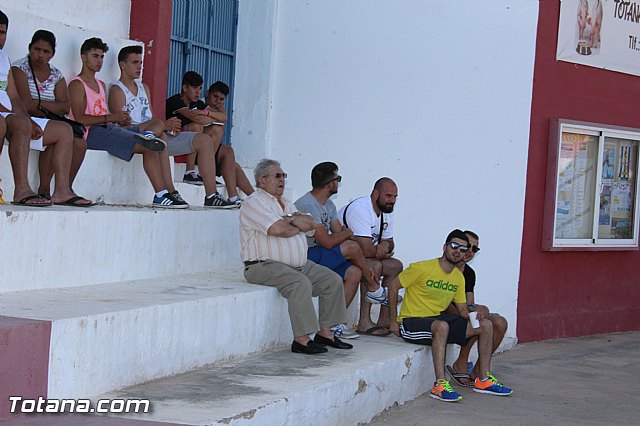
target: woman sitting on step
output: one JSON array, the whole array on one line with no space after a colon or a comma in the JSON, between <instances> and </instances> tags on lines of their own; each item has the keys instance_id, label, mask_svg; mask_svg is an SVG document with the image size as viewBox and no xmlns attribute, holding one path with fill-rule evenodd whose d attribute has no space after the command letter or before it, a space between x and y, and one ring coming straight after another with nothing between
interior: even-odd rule
<instances>
[{"instance_id":1,"label":"woman sitting on step","mask_svg":"<svg viewBox=\"0 0 640 426\"><path fill-rule=\"evenodd\" d=\"M70 100L66 82L60 70L49 63L55 53L56 41L54 34L46 30L38 30L34 34L29 45L29 53L24 57L13 62L12 67L16 88L28 111L32 118L32 125L42 125L44 146L34 148L42 151L39 158L39 167L40 181L38 193L41 197L51 200L50 188L54 171L56 175L53 203L78 207L89 207L93 202L73 194L72 185L85 156L86 143L82 137L76 137L68 123L55 120L43 120L48 112L61 116L66 116L70 109ZM47 140L56 138L59 142L48 150ZM64 150L64 155L56 154L59 150Z\"/></svg>"}]
</instances>

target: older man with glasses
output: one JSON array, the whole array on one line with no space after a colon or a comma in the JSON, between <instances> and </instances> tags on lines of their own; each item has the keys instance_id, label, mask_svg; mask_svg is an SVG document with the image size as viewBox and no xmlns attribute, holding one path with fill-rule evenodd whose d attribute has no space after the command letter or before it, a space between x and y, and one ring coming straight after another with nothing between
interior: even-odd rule
<instances>
[{"instance_id":1,"label":"older man with glasses","mask_svg":"<svg viewBox=\"0 0 640 426\"><path fill-rule=\"evenodd\" d=\"M455 391L445 378L445 355L447 343L454 343L464 347L470 337L477 337L479 357L477 369L478 375L473 384L473 391L501 396L510 395L513 391L503 385L490 373L493 335L493 324L480 312L475 313L480 325L474 328L469 321L469 314L465 294L465 279L458 266L463 260L470 247L467 235L459 229L455 229L447 236L443 249L443 255L439 258L413 263L398 275L389 288L389 301L391 320L390 328L393 333L401 337L407 342L431 346L436 380L432 386L430 397L448 402L458 402L463 397ZM405 297L398 317L396 313L398 290L405 287ZM457 314L445 312L452 301L457 309Z\"/></svg>"},{"instance_id":2,"label":"older man with glasses","mask_svg":"<svg viewBox=\"0 0 640 426\"><path fill-rule=\"evenodd\" d=\"M474 270L468 264L480 250L479 245L479 237L474 231L466 230L464 232L469 241L469 249L465 254L462 261L457 267L463 274L465 279L465 289L467 308L472 312L474 311L480 313L492 323L493 329L493 334L492 355L500 345L508 328L508 323L506 319L497 313L491 313L487 306L476 304L475 301L474 291L476 280L476 275ZM450 366L445 367L451 378L460 385L466 387L473 387L473 381L480 373L478 365L474 366L469 360L469 355L472 347L477 341L477 337L470 338L467 344L462 346L457 360ZM456 311L455 306L451 305L446 312L455 313Z\"/></svg>"},{"instance_id":3,"label":"older man with glasses","mask_svg":"<svg viewBox=\"0 0 640 426\"><path fill-rule=\"evenodd\" d=\"M344 302L344 291L341 278L334 272L307 259L307 237L315 234L312 216L299 213L291 202L283 197L287 174L282 171L279 161L264 159L259 162L254 171L257 190L247 197L240 211L241 256L245 265L244 274L247 282L275 287L287 300L294 340L291 346L292 353L317 354L327 352L326 345L338 349L351 349L353 345L343 342L331 332L330 327L346 322L346 308ZM316 295L319 299L319 319L316 314L312 301ZM308 336L316 332L313 340Z\"/></svg>"}]
</instances>

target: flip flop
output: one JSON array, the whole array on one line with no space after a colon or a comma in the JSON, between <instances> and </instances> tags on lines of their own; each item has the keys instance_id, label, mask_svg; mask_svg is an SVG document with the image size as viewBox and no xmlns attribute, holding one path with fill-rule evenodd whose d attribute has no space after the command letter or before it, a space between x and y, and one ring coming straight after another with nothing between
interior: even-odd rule
<instances>
[{"instance_id":1,"label":"flip flop","mask_svg":"<svg viewBox=\"0 0 640 426\"><path fill-rule=\"evenodd\" d=\"M457 373L449 364L446 367L447 372L453 381L460 386L464 387L473 388L473 383L472 379L470 375L466 373ZM461 380L463 379L469 380L466 383Z\"/></svg>"},{"instance_id":2,"label":"flip flop","mask_svg":"<svg viewBox=\"0 0 640 426\"><path fill-rule=\"evenodd\" d=\"M47 200L51 200L51 195L46 193L39 193L41 194L37 194L42 198L43 198Z\"/></svg>"},{"instance_id":3,"label":"flip flop","mask_svg":"<svg viewBox=\"0 0 640 426\"><path fill-rule=\"evenodd\" d=\"M38 199L42 200L46 200L39 195L35 194L25 197L18 201L12 201L11 204L20 206L35 207L48 207L52 205L51 200L47 203L28 203L28 201Z\"/></svg>"},{"instance_id":4,"label":"flip flop","mask_svg":"<svg viewBox=\"0 0 640 426\"><path fill-rule=\"evenodd\" d=\"M90 204L82 204L77 202L79 201L83 201L81 200L90 201L80 196L74 196L63 202L59 203L53 203L56 205L68 206L77 207L89 207L93 205L95 203L91 202Z\"/></svg>"},{"instance_id":5,"label":"flip flop","mask_svg":"<svg viewBox=\"0 0 640 426\"><path fill-rule=\"evenodd\" d=\"M374 326L364 331L358 330L355 332L361 335L369 335L379 337L385 337L392 333L389 329L388 332L384 334L376 334L375 331L382 330L386 328L379 326Z\"/></svg>"}]
</instances>

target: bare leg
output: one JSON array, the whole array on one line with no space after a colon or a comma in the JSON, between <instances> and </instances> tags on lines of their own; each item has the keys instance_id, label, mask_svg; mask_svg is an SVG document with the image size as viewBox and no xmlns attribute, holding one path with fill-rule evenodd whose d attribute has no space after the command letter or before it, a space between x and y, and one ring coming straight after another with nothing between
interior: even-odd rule
<instances>
[{"instance_id":1,"label":"bare leg","mask_svg":"<svg viewBox=\"0 0 640 426\"><path fill-rule=\"evenodd\" d=\"M352 265L346 270L344 278L345 298L345 306L348 307L351 303L357 291L362 275L361 271L356 266Z\"/></svg>"},{"instance_id":2,"label":"bare leg","mask_svg":"<svg viewBox=\"0 0 640 426\"><path fill-rule=\"evenodd\" d=\"M222 138L224 133L224 129L223 126L211 125L206 127L200 126L201 132L208 135L213 139L214 143L214 152L216 152L221 145Z\"/></svg>"},{"instance_id":3,"label":"bare leg","mask_svg":"<svg viewBox=\"0 0 640 426\"><path fill-rule=\"evenodd\" d=\"M29 185L27 168L30 148L29 144L31 132L31 125L30 121L27 117L11 114L6 119L7 129L6 136L9 141L9 155L14 178L15 187L13 200L18 201L28 196L35 195ZM27 202L30 204L51 204L46 200L38 199L34 199Z\"/></svg>"},{"instance_id":4,"label":"bare leg","mask_svg":"<svg viewBox=\"0 0 640 426\"><path fill-rule=\"evenodd\" d=\"M366 288L364 284L361 284L360 299L361 304L360 307L360 315L357 330L361 331L365 331L377 325L371 319L371 304L366 301ZM378 259L372 258L366 258L369 267L373 272L375 276L379 276L382 272L382 264ZM379 334L386 335L389 330L383 329L375 332L375 334Z\"/></svg>"},{"instance_id":5,"label":"bare leg","mask_svg":"<svg viewBox=\"0 0 640 426\"><path fill-rule=\"evenodd\" d=\"M53 148L49 148L39 154L39 171L40 181L38 190L38 194L47 194L50 198L51 190L51 182L54 173L52 163Z\"/></svg>"},{"instance_id":6,"label":"bare leg","mask_svg":"<svg viewBox=\"0 0 640 426\"><path fill-rule=\"evenodd\" d=\"M470 322L467 326L467 337L474 335L478 335L478 352L479 356L478 361L474 367L472 374L473 378L485 379L488 371L489 373L491 366L491 350L493 342L493 330L491 322L487 319L480 320L480 327L476 329L471 327Z\"/></svg>"},{"instance_id":7,"label":"bare leg","mask_svg":"<svg viewBox=\"0 0 640 426\"><path fill-rule=\"evenodd\" d=\"M436 320L431 325L432 340L431 349L435 375L437 380L441 379L445 379L445 361L446 347L449 331L449 327L448 323L444 321Z\"/></svg>"},{"instance_id":8,"label":"bare leg","mask_svg":"<svg viewBox=\"0 0 640 426\"><path fill-rule=\"evenodd\" d=\"M493 334L492 355L500 345L506 333L508 327L508 323L506 319L499 315L495 315L489 317L493 327Z\"/></svg>"},{"instance_id":9,"label":"bare leg","mask_svg":"<svg viewBox=\"0 0 640 426\"><path fill-rule=\"evenodd\" d=\"M226 145L220 145L218 152L218 160L221 169L220 172L224 180L227 191L228 199L238 195L236 181L236 168L235 155L233 149Z\"/></svg>"},{"instance_id":10,"label":"bare leg","mask_svg":"<svg viewBox=\"0 0 640 426\"><path fill-rule=\"evenodd\" d=\"M70 126L64 123L50 120L44 130L43 144L47 147L47 151L51 150L51 163L55 176L54 191L51 198L53 202L59 203L64 202L76 195L71 190L69 184L69 175L73 151L73 134ZM89 200L82 204L92 204Z\"/></svg>"},{"instance_id":11,"label":"bare leg","mask_svg":"<svg viewBox=\"0 0 640 426\"><path fill-rule=\"evenodd\" d=\"M382 266L382 286L387 288L399 273L402 272L403 266L401 262L394 258L386 258L381 260ZM377 325L387 328L389 327L390 315L388 306L381 305L379 317L377 323Z\"/></svg>"},{"instance_id":12,"label":"bare leg","mask_svg":"<svg viewBox=\"0 0 640 426\"><path fill-rule=\"evenodd\" d=\"M171 170L169 155L168 148L163 151L157 153L158 157L162 182L164 186L169 192L175 192L175 187L173 184L173 180Z\"/></svg>"},{"instance_id":13,"label":"bare leg","mask_svg":"<svg viewBox=\"0 0 640 426\"><path fill-rule=\"evenodd\" d=\"M186 170L195 170L196 166L197 153L193 153L187 155L186 168Z\"/></svg>"},{"instance_id":14,"label":"bare leg","mask_svg":"<svg viewBox=\"0 0 640 426\"><path fill-rule=\"evenodd\" d=\"M380 286L366 260L359 245L355 241L347 240L340 243L340 248L342 255L361 271L362 278L367 291L376 291Z\"/></svg>"},{"instance_id":15,"label":"bare leg","mask_svg":"<svg viewBox=\"0 0 640 426\"><path fill-rule=\"evenodd\" d=\"M162 176L160 164L160 158L157 152L152 151L138 144L136 144L134 148L134 153L138 153L143 155L143 167L152 185L154 192L159 192L165 189Z\"/></svg>"},{"instance_id":16,"label":"bare leg","mask_svg":"<svg viewBox=\"0 0 640 426\"><path fill-rule=\"evenodd\" d=\"M204 184L206 197L217 192L215 179L216 175L216 169L214 155L214 144L212 139L208 135L200 134L194 138L193 143L194 148L200 159L199 170Z\"/></svg>"},{"instance_id":17,"label":"bare leg","mask_svg":"<svg viewBox=\"0 0 640 426\"><path fill-rule=\"evenodd\" d=\"M7 129L6 125L6 121L3 116L0 115L0 152L1 154L4 145L4 141L6 134Z\"/></svg>"},{"instance_id":18,"label":"bare leg","mask_svg":"<svg viewBox=\"0 0 640 426\"><path fill-rule=\"evenodd\" d=\"M70 171L69 176L70 184L70 188L73 188L73 183L78 173L86 154L87 147L86 142L83 138L74 138L73 152Z\"/></svg>"},{"instance_id":19,"label":"bare leg","mask_svg":"<svg viewBox=\"0 0 640 426\"><path fill-rule=\"evenodd\" d=\"M239 189L246 195L250 195L254 192L254 188L244 172L240 166L236 161L235 166L235 170L236 184Z\"/></svg>"}]
</instances>

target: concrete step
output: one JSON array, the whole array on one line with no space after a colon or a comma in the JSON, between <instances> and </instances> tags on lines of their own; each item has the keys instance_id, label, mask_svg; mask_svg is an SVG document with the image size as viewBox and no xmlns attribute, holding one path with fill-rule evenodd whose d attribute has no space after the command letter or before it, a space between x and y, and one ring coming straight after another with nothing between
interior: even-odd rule
<instances>
[{"instance_id":1,"label":"concrete step","mask_svg":"<svg viewBox=\"0 0 640 426\"><path fill-rule=\"evenodd\" d=\"M110 155L106 152L88 150L82 165L74 183L74 191L78 194L95 201L102 194L108 203L123 204L151 204L154 192L148 179L144 172L141 155L135 155L130 162L125 162ZM7 202L13 199L14 186L12 170L8 154L8 147L5 147L5 154L0 156L0 177L2 181L1 185ZM31 150L29 156L29 163L28 168L30 185L33 190L37 191L39 183L38 164L39 152ZM173 160L171 156L170 160L173 165Z\"/></svg>"},{"instance_id":2,"label":"concrete step","mask_svg":"<svg viewBox=\"0 0 640 426\"><path fill-rule=\"evenodd\" d=\"M428 391L434 378L430 348L408 344L393 335L385 338L362 336L353 342L353 350L339 350L330 348L327 354L312 356L291 353L287 348L210 366L191 372L104 394L99 398L141 398L150 400L151 413L126 414L125 418L194 425L346 425L353 425L370 421L376 415L396 403L402 404ZM449 344L448 357L450 363L453 359L453 346Z\"/></svg>"},{"instance_id":3,"label":"concrete step","mask_svg":"<svg viewBox=\"0 0 640 426\"><path fill-rule=\"evenodd\" d=\"M122 281L231 268L241 268L238 231L239 210L220 210L195 207L185 210L175 210L131 207L94 206L86 209L60 206L41 208L18 207L9 204L0 206L0 235L3 235L3 267L0 283L0 294L5 292L80 286Z\"/></svg>"},{"instance_id":4,"label":"concrete step","mask_svg":"<svg viewBox=\"0 0 640 426\"><path fill-rule=\"evenodd\" d=\"M5 293L0 298L0 312L8 316L49 322L51 331L48 361L47 394L49 398L84 398L127 386L195 369L204 365L265 350L291 342L292 338L285 301L273 288L247 284L239 271L218 271L212 272L71 288Z\"/></svg>"}]
</instances>

